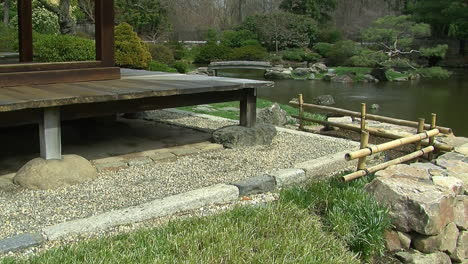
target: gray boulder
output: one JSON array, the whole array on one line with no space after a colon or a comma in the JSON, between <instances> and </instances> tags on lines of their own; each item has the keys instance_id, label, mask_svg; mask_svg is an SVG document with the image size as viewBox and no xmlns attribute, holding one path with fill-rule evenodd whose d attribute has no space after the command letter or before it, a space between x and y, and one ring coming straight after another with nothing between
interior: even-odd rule
<instances>
[{"instance_id":1,"label":"gray boulder","mask_svg":"<svg viewBox=\"0 0 468 264\"><path fill-rule=\"evenodd\" d=\"M380 105L378 104L372 104L371 107L372 110L379 110L380 109Z\"/></svg>"},{"instance_id":2,"label":"gray boulder","mask_svg":"<svg viewBox=\"0 0 468 264\"><path fill-rule=\"evenodd\" d=\"M227 148L236 148L253 146L260 145L269 145L277 134L277 130L273 125L267 124L258 124L251 128L240 126L230 126L219 129L213 132L213 137L215 142L222 145Z\"/></svg>"},{"instance_id":3,"label":"gray boulder","mask_svg":"<svg viewBox=\"0 0 468 264\"><path fill-rule=\"evenodd\" d=\"M62 160L47 160L40 158L33 159L26 164L18 171L13 179L14 183L28 189L37 190L45 190L56 189L64 186L68 186L77 184L97 178L97 174L96 169L92 166L90 162L82 157L75 155L64 155Z\"/></svg>"},{"instance_id":4,"label":"gray boulder","mask_svg":"<svg viewBox=\"0 0 468 264\"><path fill-rule=\"evenodd\" d=\"M380 202L387 205L390 209L390 215L395 228L399 231L406 232L410 232L414 231L420 234L427 235L437 235L441 233L450 222L454 221L454 216L455 196L432 184L432 182L414 177L401 177L396 176L392 177L378 177L366 186L366 190L370 193Z\"/></svg>"},{"instance_id":5,"label":"gray boulder","mask_svg":"<svg viewBox=\"0 0 468 264\"><path fill-rule=\"evenodd\" d=\"M311 68L318 72L319 72L323 73L328 72L328 67L323 63L316 63L312 65Z\"/></svg>"},{"instance_id":6,"label":"gray boulder","mask_svg":"<svg viewBox=\"0 0 468 264\"><path fill-rule=\"evenodd\" d=\"M423 254L419 252L415 251L411 252L402 251L404 252L399 252L394 255L403 263L406 264L451 264L451 261L449 256L444 253L440 252L429 254Z\"/></svg>"},{"instance_id":7,"label":"gray boulder","mask_svg":"<svg viewBox=\"0 0 468 264\"><path fill-rule=\"evenodd\" d=\"M348 75L343 75L339 76L336 76L331 79L332 82L347 83L352 83L353 81L352 77L351 77Z\"/></svg>"},{"instance_id":8,"label":"gray boulder","mask_svg":"<svg viewBox=\"0 0 468 264\"><path fill-rule=\"evenodd\" d=\"M266 80L267 79L274 80L289 79L293 79L292 72L290 69L280 68L276 68L275 66L275 68L267 70L264 76Z\"/></svg>"},{"instance_id":9,"label":"gray boulder","mask_svg":"<svg viewBox=\"0 0 468 264\"><path fill-rule=\"evenodd\" d=\"M324 75L323 80L326 81L331 81L335 76L336 78L336 74L332 73L328 73Z\"/></svg>"},{"instance_id":10,"label":"gray boulder","mask_svg":"<svg viewBox=\"0 0 468 264\"><path fill-rule=\"evenodd\" d=\"M282 109L281 108L277 103L275 103L271 106L260 110L257 115L257 122L270 124L278 126L282 126L288 123L288 116L286 111Z\"/></svg>"},{"instance_id":11,"label":"gray boulder","mask_svg":"<svg viewBox=\"0 0 468 264\"><path fill-rule=\"evenodd\" d=\"M292 73L297 76L304 77L306 77L313 72L311 70L310 68L297 68L293 70Z\"/></svg>"},{"instance_id":12,"label":"gray boulder","mask_svg":"<svg viewBox=\"0 0 468 264\"><path fill-rule=\"evenodd\" d=\"M322 95L315 97L312 101L314 104L327 106L332 105L336 104L335 103L334 97L331 95Z\"/></svg>"},{"instance_id":13,"label":"gray boulder","mask_svg":"<svg viewBox=\"0 0 468 264\"><path fill-rule=\"evenodd\" d=\"M379 81L378 79L373 76L369 74L365 74L367 75L364 75L364 82L374 83L378 83Z\"/></svg>"}]
</instances>

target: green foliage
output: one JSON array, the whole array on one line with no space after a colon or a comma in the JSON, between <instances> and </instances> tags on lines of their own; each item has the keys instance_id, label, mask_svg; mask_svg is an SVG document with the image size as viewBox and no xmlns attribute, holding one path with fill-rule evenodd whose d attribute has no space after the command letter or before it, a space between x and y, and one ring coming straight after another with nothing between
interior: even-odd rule
<instances>
[{"instance_id":1,"label":"green foliage","mask_svg":"<svg viewBox=\"0 0 468 264\"><path fill-rule=\"evenodd\" d=\"M213 61L220 60L224 60L228 58L231 53L232 49L229 48L221 45L219 45L212 43L208 43L200 48L194 59L194 63L201 64L208 64Z\"/></svg>"},{"instance_id":2,"label":"green foliage","mask_svg":"<svg viewBox=\"0 0 468 264\"><path fill-rule=\"evenodd\" d=\"M380 51L375 51L368 49L363 49L360 53L359 55L356 55L350 58L347 62L348 65L356 67L374 67L386 61L387 59L387 55Z\"/></svg>"},{"instance_id":3,"label":"green foliage","mask_svg":"<svg viewBox=\"0 0 468 264\"><path fill-rule=\"evenodd\" d=\"M33 27L34 31L35 31L42 34L58 34L59 32L59 28L58 19L57 15L53 13L42 7L37 6L33 10Z\"/></svg>"},{"instance_id":4,"label":"green foliage","mask_svg":"<svg viewBox=\"0 0 468 264\"><path fill-rule=\"evenodd\" d=\"M317 41L320 42L331 43L335 43L343 39L343 37L341 31L335 28L331 27L330 28L326 27L322 29L321 29L318 34Z\"/></svg>"},{"instance_id":5,"label":"green foliage","mask_svg":"<svg viewBox=\"0 0 468 264\"><path fill-rule=\"evenodd\" d=\"M378 19L367 29L363 32L362 37L364 41L376 43L379 49L382 49L389 54L389 58L396 57L400 57L402 53L409 52L413 47L415 39L418 38L430 36L431 32L430 27L428 24L414 22L410 16L403 15L401 16L386 16Z\"/></svg>"},{"instance_id":6,"label":"green foliage","mask_svg":"<svg viewBox=\"0 0 468 264\"><path fill-rule=\"evenodd\" d=\"M170 48L164 45L151 43L149 44L148 45L149 51L151 54L152 60L167 64L171 64L175 61L173 52Z\"/></svg>"},{"instance_id":7,"label":"green foliage","mask_svg":"<svg viewBox=\"0 0 468 264\"><path fill-rule=\"evenodd\" d=\"M451 72L440 67L432 67L428 68L422 68L415 71L420 74L423 78L432 79L449 79L452 74Z\"/></svg>"},{"instance_id":8,"label":"green foliage","mask_svg":"<svg viewBox=\"0 0 468 264\"><path fill-rule=\"evenodd\" d=\"M255 41L256 37L256 35L252 32L248 30L240 30L236 31L232 30L227 30L222 33L221 38L221 45L222 45L233 48L238 48L246 45L253 45L250 43L251 44L245 42L248 42Z\"/></svg>"},{"instance_id":9,"label":"green foliage","mask_svg":"<svg viewBox=\"0 0 468 264\"><path fill-rule=\"evenodd\" d=\"M205 41L207 41L207 44L217 44L218 38L218 33L215 29L209 28L205 35Z\"/></svg>"},{"instance_id":10,"label":"green foliage","mask_svg":"<svg viewBox=\"0 0 468 264\"><path fill-rule=\"evenodd\" d=\"M116 8L116 19L119 24L124 22L130 24L138 34L145 36L155 41L161 33L168 30L169 26L167 17L168 15L168 11L165 5L159 0L116 0L115 4Z\"/></svg>"},{"instance_id":11,"label":"green foliage","mask_svg":"<svg viewBox=\"0 0 468 264\"><path fill-rule=\"evenodd\" d=\"M187 54L188 52L186 48L184 47L183 43L176 41L172 41L174 42L169 42L167 45L171 50L173 54L175 60L180 60L184 58Z\"/></svg>"},{"instance_id":12,"label":"green foliage","mask_svg":"<svg viewBox=\"0 0 468 264\"><path fill-rule=\"evenodd\" d=\"M265 48L261 46L257 45L252 45L250 46L244 46L236 48L234 48L229 56L230 61L231 60L240 60L255 61L264 60L268 55L268 54Z\"/></svg>"},{"instance_id":13,"label":"green foliage","mask_svg":"<svg viewBox=\"0 0 468 264\"><path fill-rule=\"evenodd\" d=\"M331 51L333 48L333 44L321 42L317 42L313 47L314 50L319 54L324 57L328 57L329 56Z\"/></svg>"},{"instance_id":14,"label":"green foliage","mask_svg":"<svg viewBox=\"0 0 468 264\"><path fill-rule=\"evenodd\" d=\"M291 49L283 52L282 56L283 60L302 62L306 61L307 62L316 62L320 60L322 58L319 54L301 49Z\"/></svg>"},{"instance_id":15,"label":"green foliage","mask_svg":"<svg viewBox=\"0 0 468 264\"><path fill-rule=\"evenodd\" d=\"M175 62L172 66L178 71L176 72L183 73L187 73L189 70L189 64L183 61L179 61Z\"/></svg>"},{"instance_id":16,"label":"green foliage","mask_svg":"<svg viewBox=\"0 0 468 264\"><path fill-rule=\"evenodd\" d=\"M324 23L330 20L331 18L330 14L335 10L337 2L336 0L283 0L280 5L280 8L288 12L292 12L293 13L302 15L306 15L320 22L320 23Z\"/></svg>"},{"instance_id":17,"label":"green foliage","mask_svg":"<svg viewBox=\"0 0 468 264\"><path fill-rule=\"evenodd\" d=\"M87 39L66 35L56 35L34 34L33 40L34 52L34 61L41 62L57 62L80 61L84 61L95 60L95 46L94 41Z\"/></svg>"},{"instance_id":18,"label":"green foliage","mask_svg":"<svg viewBox=\"0 0 468 264\"><path fill-rule=\"evenodd\" d=\"M444 44L446 45L438 45L434 47L424 48L421 49L421 55L425 57L435 57L444 58L448 49L448 45Z\"/></svg>"},{"instance_id":19,"label":"green foliage","mask_svg":"<svg viewBox=\"0 0 468 264\"><path fill-rule=\"evenodd\" d=\"M125 67L141 69L146 69L151 61L151 54L149 51L148 47L138 36L133 30L132 26L126 23L122 23L115 27L115 56L116 64L120 66Z\"/></svg>"},{"instance_id":20,"label":"green foliage","mask_svg":"<svg viewBox=\"0 0 468 264\"><path fill-rule=\"evenodd\" d=\"M374 255L383 254L385 247L384 232L391 228L391 222L387 208L381 205L369 194L364 189L365 184L371 181L373 177L368 177L349 183L343 183L336 179L326 182L314 182L303 188L296 188L282 191L280 198L281 203L291 202L302 208L311 210L320 216L326 228L347 244L350 250L357 254L365 261L371 259Z\"/></svg>"},{"instance_id":21,"label":"green foliage","mask_svg":"<svg viewBox=\"0 0 468 264\"><path fill-rule=\"evenodd\" d=\"M6 26L2 23L0 23L0 51L14 51L15 47L15 43L17 43L17 31L13 28L9 26Z\"/></svg>"},{"instance_id":22,"label":"green foliage","mask_svg":"<svg viewBox=\"0 0 468 264\"><path fill-rule=\"evenodd\" d=\"M328 54L328 58L330 66L331 65L343 65L352 57L360 54L361 50L361 47L356 43L350 40L343 40L345 41L340 41L335 44L332 48Z\"/></svg>"},{"instance_id":23,"label":"green foliage","mask_svg":"<svg viewBox=\"0 0 468 264\"><path fill-rule=\"evenodd\" d=\"M152 61L149 63L148 70L152 71L169 72L175 73L179 71L178 70L174 68L173 68L166 64L161 62L156 61Z\"/></svg>"},{"instance_id":24,"label":"green foliage","mask_svg":"<svg viewBox=\"0 0 468 264\"><path fill-rule=\"evenodd\" d=\"M406 69L418 67L418 65L410 60L405 58L396 58L398 59L389 60L382 62L381 65L387 68L395 68Z\"/></svg>"},{"instance_id":25,"label":"green foliage","mask_svg":"<svg viewBox=\"0 0 468 264\"><path fill-rule=\"evenodd\" d=\"M266 14L256 15L248 17L242 26L243 29L246 29L258 36L258 40L266 46L270 50L281 50L288 48L306 47L315 42L318 30L318 27L316 22L310 18L303 16L285 12L275 12L270 14Z\"/></svg>"}]
</instances>

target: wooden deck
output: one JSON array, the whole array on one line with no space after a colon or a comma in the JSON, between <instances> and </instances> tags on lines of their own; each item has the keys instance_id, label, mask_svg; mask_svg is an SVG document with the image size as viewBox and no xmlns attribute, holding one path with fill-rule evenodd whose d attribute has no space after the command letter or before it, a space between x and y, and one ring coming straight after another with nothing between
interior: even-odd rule
<instances>
[{"instance_id":1,"label":"wooden deck","mask_svg":"<svg viewBox=\"0 0 468 264\"><path fill-rule=\"evenodd\" d=\"M240 101L240 124L244 126L254 126L256 117L256 88L272 86L272 82L239 79L165 73L122 69L122 80L80 82L61 84L39 85L8 87L0 87L0 126L8 126L32 123L38 123L41 141L41 156L48 159L59 159L61 155L60 121L74 119L108 115L118 113L135 112L183 106L232 101Z\"/></svg>"}]
</instances>

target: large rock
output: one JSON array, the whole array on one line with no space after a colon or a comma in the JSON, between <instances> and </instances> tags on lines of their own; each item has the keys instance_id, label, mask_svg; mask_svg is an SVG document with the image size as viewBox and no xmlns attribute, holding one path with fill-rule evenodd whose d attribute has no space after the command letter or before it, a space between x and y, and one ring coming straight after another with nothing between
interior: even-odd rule
<instances>
[{"instance_id":1,"label":"large rock","mask_svg":"<svg viewBox=\"0 0 468 264\"><path fill-rule=\"evenodd\" d=\"M413 239L413 244L415 249L424 253L433 253L439 251L446 252L452 255L455 251L457 246L457 240L459 235L459 231L455 223L451 222L453 223L448 224L442 233L434 236L430 236L418 235Z\"/></svg>"},{"instance_id":2,"label":"large rock","mask_svg":"<svg viewBox=\"0 0 468 264\"><path fill-rule=\"evenodd\" d=\"M293 70L292 73L297 76L302 77L306 77L310 74L313 73L311 69L309 68L297 68Z\"/></svg>"},{"instance_id":3,"label":"large rock","mask_svg":"<svg viewBox=\"0 0 468 264\"><path fill-rule=\"evenodd\" d=\"M257 115L257 120L259 123L263 123L272 124L278 126L282 126L288 123L288 119L287 112L280 107L277 103L276 103L271 106L260 110Z\"/></svg>"},{"instance_id":4,"label":"large rock","mask_svg":"<svg viewBox=\"0 0 468 264\"><path fill-rule=\"evenodd\" d=\"M339 76L336 76L332 78L331 77L331 82L346 83L351 83L353 82L353 78L347 75L343 75Z\"/></svg>"},{"instance_id":5,"label":"large rock","mask_svg":"<svg viewBox=\"0 0 468 264\"><path fill-rule=\"evenodd\" d=\"M447 176L448 174L446 170L445 170L441 167L434 165L436 164L430 163L416 162L418 163L413 163L409 165L412 167L417 168L425 171L431 176Z\"/></svg>"},{"instance_id":6,"label":"large rock","mask_svg":"<svg viewBox=\"0 0 468 264\"><path fill-rule=\"evenodd\" d=\"M393 223L396 229L403 232L409 232L414 231L424 235L436 235L441 233L448 224L454 220L454 212L455 198L453 194L447 192L427 181L415 178L403 177L378 177L366 186L366 190L372 194L378 201L387 205L390 209L390 216L392 217Z\"/></svg>"},{"instance_id":7,"label":"large rock","mask_svg":"<svg viewBox=\"0 0 468 264\"><path fill-rule=\"evenodd\" d=\"M388 79L386 75L386 70L383 68L375 68L371 71L370 75L371 75L375 78L380 81L384 81L384 82L388 81Z\"/></svg>"},{"instance_id":8,"label":"large rock","mask_svg":"<svg viewBox=\"0 0 468 264\"><path fill-rule=\"evenodd\" d=\"M288 79L293 79L292 72L291 70L283 68L274 68L266 71L265 76L264 74L265 79L275 80Z\"/></svg>"},{"instance_id":9,"label":"large rock","mask_svg":"<svg viewBox=\"0 0 468 264\"><path fill-rule=\"evenodd\" d=\"M456 197L455 213L455 223L460 230L467 230L468 228L468 196L464 195L460 195Z\"/></svg>"},{"instance_id":10,"label":"large rock","mask_svg":"<svg viewBox=\"0 0 468 264\"><path fill-rule=\"evenodd\" d=\"M384 170L378 171L375 175L378 177L402 177L415 178L423 180L428 180L428 182L431 178L429 173L425 170L417 167L404 164L397 164L399 165L395 165L391 166Z\"/></svg>"},{"instance_id":11,"label":"large rock","mask_svg":"<svg viewBox=\"0 0 468 264\"><path fill-rule=\"evenodd\" d=\"M314 104L327 106L334 105L335 103L335 101L332 95L321 95L316 97L311 101L314 103Z\"/></svg>"},{"instance_id":12,"label":"large rock","mask_svg":"<svg viewBox=\"0 0 468 264\"><path fill-rule=\"evenodd\" d=\"M403 263L406 264L451 264L451 261L449 256L444 253L440 252L429 254L423 254L419 252L415 251L413 252L399 252L394 255Z\"/></svg>"},{"instance_id":13,"label":"large rock","mask_svg":"<svg viewBox=\"0 0 468 264\"><path fill-rule=\"evenodd\" d=\"M455 151L458 153L462 154L466 156L468 156L468 143L467 143L465 144L464 144L455 148Z\"/></svg>"},{"instance_id":14,"label":"large rock","mask_svg":"<svg viewBox=\"0 0 468 264\"><path fill-rule=\"evenodd\" d=\"M378 83L379 81L378 79L373 76L369 74L365 74L367 75L364 75L364 82L374 83Z\"/></svg>"},{"instance_id":15,"label":"large rock","mask_svg":"<svg viewBox=\"0 0 468 264\"><path fill-rule=\"evenodd\" d=\"M43 190L56 189L64 186L68 186L77 184L97 178L97 172L90 162L82 157L75 155L64 155L62 160L47 160L40 158L33 159L26 164L19 170L14 178L14 183L26 188L34 190Z\"/></svg>"},{"instance_id":16,"label":"large rock","mask_svg":"<svg viewBox=\"0 0 468 264\"><path fill-rule=\"evenodd\" d=\"M328 69L326 65L322 63L316 63L312 65L311 68L318 72L323 73L329 72L328 71Z\"/></svg>"},{"instance_id":17,"label":"large rock","mask_svg":"<svg viewBox=\"0 0 468 264\"><path fill-rule=\"evenodd\" d=\"M213 137L216 143L221 144L227 148L235 148L252 146L259 145L269 145L277 134L276 128L272 125L268 124L258 124L251 128L240 126L230 126L219 129L213 132Z\"/></svg>"},{"instance_id":18,"label":"large rock","mask_svg":"<svg viewBox=\"0 0 468 264\"><path fill-rule=\"evenodd\" d=\"M468 259L468 231L463 231L462 233L461 231L457 241L457 246L455 250L452 254L450 254L451 259L457 262L467 261L465 260Z\"/></svg>"},{"instance_id":19,"label":"large rock","mask_svg":"<svg viewBox=\"0 0 468 264\"><path fill-rule=\"evenodd\" d=\"M441 187L446 189L452 192L456 195L463 194L464 192L464 185L463 181L459 179L454 177L436 176L433 179L434 184Z\"/></svg>"}]
</instances>

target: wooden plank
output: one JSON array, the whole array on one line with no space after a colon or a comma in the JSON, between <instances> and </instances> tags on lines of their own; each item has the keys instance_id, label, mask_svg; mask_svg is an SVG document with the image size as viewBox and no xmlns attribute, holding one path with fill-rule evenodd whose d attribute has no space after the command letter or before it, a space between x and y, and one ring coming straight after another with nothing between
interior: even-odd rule
<instances>
[{"instance_id":1,"label":"wooden plank","mask_svg":"<svg viewBox=\"0 0 468 264\"><path fill-rule=\"evenodd\" d=\"M18 17L19 39L19 51L20 55L19 58L20 62L33 62L33 44L32 21L32 0L17 0L18 13Z\"/></svg>"},{"instance_id":2,"label":"wooden plank","mask_svg":"<svg viewBox=\"0 0 468 264\"><path fill-rule=\"evenodd\" d=\"M47 71L18 72L14 73L0 73L0 89L2 87L26 85L30 85L49 84L58 83L81 82L97 80L103 80L120 79L120 69L116 67L109 67L107 68L98 68L78 69Z\"/></svg>"},{"instance_id":3,"label":"wooden plank","mask_svg":"<svg viewBox=\"0 0 468 264\"><path fill-rule=\"evenodd\" d=\"M82 62L69 62L47 63L23 63L11 65L12 64L0 65L0 73L18 72L39 71L62 70L71 69L90 68L94 68L98 67L103 63L100 61L84 61Z\"/></svg>"},{"instance_id":4,"label":"wooden plank","mask_svg":"<svg viewBox=\"0 0 468 264\"><path fill-rule=\"evenodd\" d=\"M96 59L102 61L104 66L111 67L115 65L114 58L114 0L95 0L95 8L96 42Z\"/></svg>"}]
</instances>

